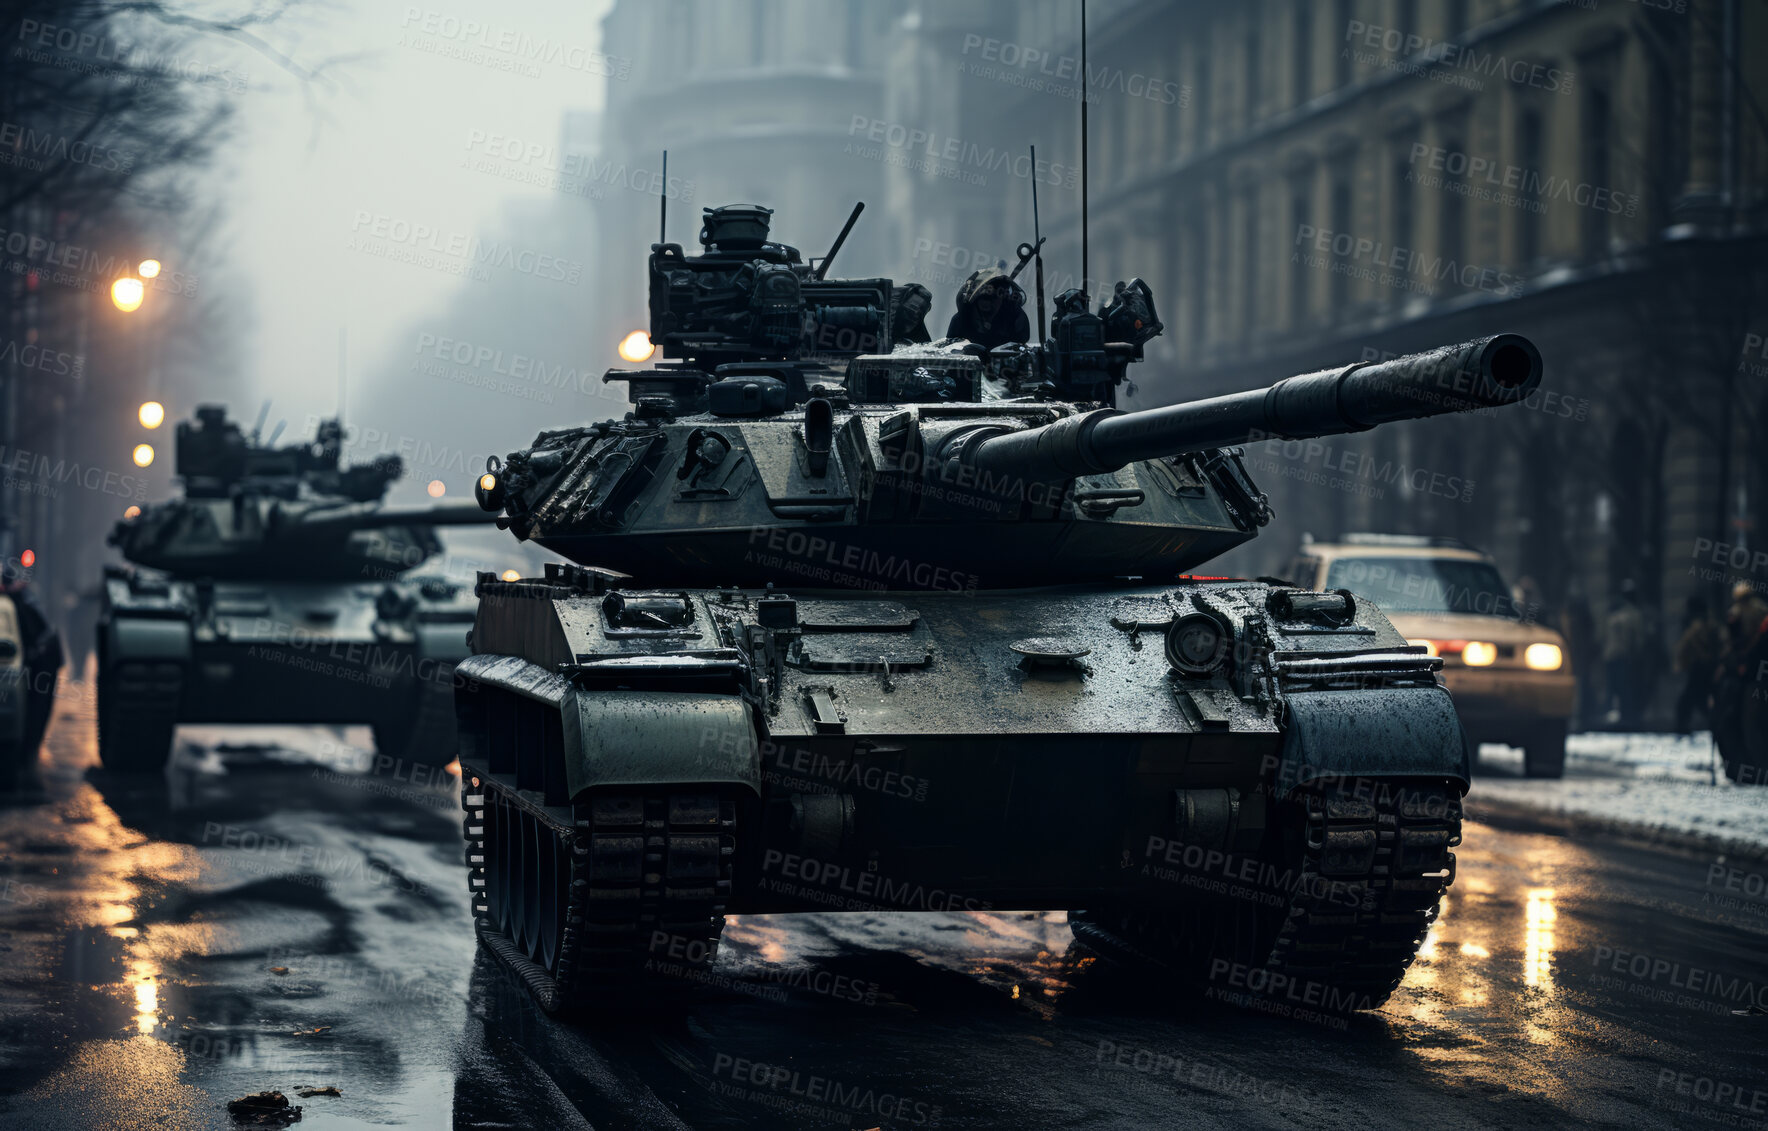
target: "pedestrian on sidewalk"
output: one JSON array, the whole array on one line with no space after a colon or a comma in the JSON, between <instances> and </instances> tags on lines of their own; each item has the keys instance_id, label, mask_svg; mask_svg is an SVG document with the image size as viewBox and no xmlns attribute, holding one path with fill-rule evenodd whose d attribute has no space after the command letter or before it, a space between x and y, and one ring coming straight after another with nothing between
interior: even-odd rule
<instances>
[{"instance_id":1,"label":"pedestrian on sidewalk","mask_svg":"<svg viewBox=\"0 0 1768 1131\"><path fill-rule=\"evenodd\" d=\"M1705 598L1691 595L1687 600L1682 632L1674 656L1674 669L1684 674L1684 683L1675 708L1676 733L1685 736L1692 734L1691 722L1696 709L1711 727L1710 699L1723 648L1723 631L1717 619L1711 616Z\"/></svg>"},{"instance_id":2,"label":"pedestrian on sidewalk","mask_svg":"<svg viewBox=\"0 0 1768 1131\"><path fill-rule=\"evenodd\" d=\"M1635 583L1629 578L1620 583L1618 596L1604 624L1603 657L1606 680L1605 694L1609 708L1605 721L1628 731L1637 730L1644 705L1643 671L1647 641L1645 619L1638 604Z\"/></svg>"}]
</instances>

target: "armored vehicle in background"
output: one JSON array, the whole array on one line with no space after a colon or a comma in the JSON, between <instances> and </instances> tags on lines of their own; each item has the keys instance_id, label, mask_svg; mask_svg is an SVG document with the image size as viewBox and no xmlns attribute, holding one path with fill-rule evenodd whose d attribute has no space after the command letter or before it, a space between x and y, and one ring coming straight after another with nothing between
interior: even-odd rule
<instances>
[{"instance_id":1,"label":"armored vehicle in background","mask_svg":"<svg viewBox=\"0 0 1768 1131\"><path fill-rule=\"evenodd\" d=\"M324 421L314 442L274 448L244 435L219 406L202 406L195 423L178 425L176 469L184 484L184 497L148 506L117 524L109 540L131 564L106 568L97 632L99 753L107 769L155 772L166 764L176 723L370 723L380 752L419 763L445 764L455 757L451 667L466 654L465 634L475 608L471 595L443 578L404 579L400 576L441 552L434 525L487 522L483 510L465 501L402 509L380 502L403 468L397 455L350 467L341 466L342 426Z\"/></svg>"},{"instance_id":2,"label":"armored vehicle in background","mask_svg":"<svg viewBox=\"0 0 1768 1131\"><path fill-rule=\"evenodd\" d=\"M633 383L636 408L626 419L545 432L480 478L479 499L514 534L572 559L531 580L479 579L479 608L457 693L471 893L480 936L549 1009L598 1006L711 963L727 911L1068 909L1078 943L1113 960L1211 986L1229 998L1295 986L1315 1008L1369 1008L1387 999L1415 955L1453 873L1469 754L1436 657L1406 641L1374 605L1353 593L1189 575L1256 534L1271 515L1233 445L1264 437L1307 438L1521 400L1541 382L1541 356L1527 340L1509 334L1390 361L1333 368L1227 396L1128 413L1101 404L1139 344L1078 335L1099 365L1061 368L1061 339L1034 348L1033 380L990 400L998 354L947 340L849 358L844 369L788 383L793 358L609 374ZM1061 315L1110 321L1070 294Z\"/></svg>"}]
</instances>

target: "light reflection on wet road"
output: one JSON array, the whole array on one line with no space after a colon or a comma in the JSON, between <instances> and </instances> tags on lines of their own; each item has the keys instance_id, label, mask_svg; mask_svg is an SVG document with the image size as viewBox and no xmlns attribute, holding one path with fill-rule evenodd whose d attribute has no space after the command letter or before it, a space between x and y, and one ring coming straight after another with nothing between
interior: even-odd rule
<instances>
[{"instance_id":1,"label":"light reflection on wet road","mask_svg":"<svg viewBox=\"0 0 1768 1131\"><path fill-rule=\"evenodd\" d=\"M1073 952L1062 914L856 914L734 918L718 967L670 1008L597 1028L542 1017L472 943L453 787L361 771L362 754L323 731L279 732L275 751L247 746L252 731L192 731L165 780L126 783L97 771L89 709L75 688L52 732L43 799L0 811L0 1127L231 1127L224 1102L258 1090L337 1086L342 1096L304 1098L305 1127L941 1127L1358 1126L1399 1118L1435 1127L1768 1124L1768 1016L1733 1013L1768 1001L1768 901L1729 888L1725 861L1470 824L1447 909L1402 989L1383 1011L1338 1024L1247 1012L1130 983Z\"/></svg>"}]
</instances>

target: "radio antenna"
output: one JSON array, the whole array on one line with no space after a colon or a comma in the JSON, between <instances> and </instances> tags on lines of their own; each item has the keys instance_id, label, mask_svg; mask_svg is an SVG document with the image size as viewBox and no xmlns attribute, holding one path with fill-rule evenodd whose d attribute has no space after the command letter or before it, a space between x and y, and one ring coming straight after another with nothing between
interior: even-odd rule
<instances>
[{"instance_id":1,"label":"radio antenna","mask_svg":"<svg viewBox=\"0 0 1768 1131\"><path fill-rule=\"evenodd\" d=\"M665 148L662 152L662 168L660 192L660 220L659 243L666 243L667 195L667 151Z\"/></svg>"},{"instance_id":2,"label":"radio antenna","mask_svg":"<svg viewBox=\"0 0 1768 1131\"><path fill-rule=\"evenodd\" d=\"M856 204L827 254L820 261L812 274L816 280L823 280L835 256L840 250L865 206L863 201Z\"/></svg>"},{"instance_id":3,"label":"radio antenna","mask_svg":"<svg viewBox=\"0 0 1768 1131\"><path fill-rule=\"evenodd\" d=\"M347 355L347 327L340 326L338 341L338 404L336 416L341 435L344 421L347 389L347 371L346 367Z\"/></svg>"},{"instance_id":4,"label":"radio antenna","mask_svg":"<svg viewBox=\"0 0 1768 1131\"><path fill-rule=\"evenodd\" d=\"M1040 344L1046 340L1044 277L1041 250L1043 242L1039 217L1035 145L1030 145L1030 168L1034 231L1036 297L1036 305L1038 321L1038 333Z\"/></svg>"},{"instance_id":5,"label":"radio antenna","mask_svg":"<svg viewBox=\"0 0 1768 1131\"><path fill-rule=\"evenodd\" d=\"M1082 266L1081 287L1084 298L1089 284L1088 203L1088 120L1089 80L1087 53L1086 0L1081 0L1081 31L1082 97L1080 121L1080 179L1081 201L1081 244Z\"/></svg>"}]
</instances>

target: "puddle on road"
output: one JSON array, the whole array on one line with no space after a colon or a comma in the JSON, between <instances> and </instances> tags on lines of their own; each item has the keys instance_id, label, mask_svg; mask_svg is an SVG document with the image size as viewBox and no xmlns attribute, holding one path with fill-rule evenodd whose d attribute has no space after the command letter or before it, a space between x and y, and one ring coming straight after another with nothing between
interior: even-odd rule
<instances>
[{"instance_id":1,"label":"puddle on road","mask_svg":"<svg viewBox=\"0 0 1768 1131\"><path fill-rule=\"evenodd\" d=\"M0 810L8 899L0 924L7 953L0 1046L9 1081L26 1089L0 1101L0 1112L29 1113L34 1127L231 1126L224 1101L260 1091L337 1086L341 1095L295 1099L325 1126L446 1125L453 1091L454 1052L466 1015L466 982L475 946L467 912L454 784L390 770L367 781L343 773L363 753L322 730L302 754L285 760L250 742L194 749L186 737L167 775L145 781L107 774L97 767L89 711L56 720L44 777L52 792L46 804ZM285 979L268 972L272 963L291 968Z\"/></svg>"}]
</instances>

